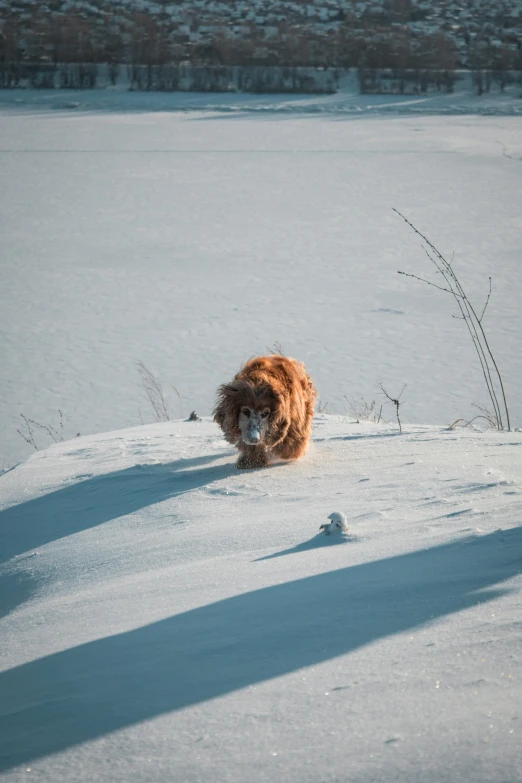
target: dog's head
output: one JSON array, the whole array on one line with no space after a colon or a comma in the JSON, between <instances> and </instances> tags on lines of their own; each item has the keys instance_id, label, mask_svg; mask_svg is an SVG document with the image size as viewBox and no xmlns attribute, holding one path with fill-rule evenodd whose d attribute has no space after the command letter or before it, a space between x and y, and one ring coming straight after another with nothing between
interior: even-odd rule
<instances>
[{"instance_id":1,"label":"dog's head","mask_svg":"<svg viewBox=\"0 0 522 783\"><path fill-rule=\"evenodd\" d=\"M218 402L214 412L214 419L221 426L228 441L234 443L241 441L250 446L265 444L268 448L283 439L288 430L289 422L286 414L284 395L271 385L266 383L257 383L251 380L239 380L221 386L218 391Z\"/></svg>"}]
</instances>

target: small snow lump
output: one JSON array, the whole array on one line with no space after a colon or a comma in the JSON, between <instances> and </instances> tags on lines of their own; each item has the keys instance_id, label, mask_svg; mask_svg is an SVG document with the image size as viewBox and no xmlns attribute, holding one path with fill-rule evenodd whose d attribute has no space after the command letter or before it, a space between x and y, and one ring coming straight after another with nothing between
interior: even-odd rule
<instances>
[{"instance_id":1,"label":"small snow lump","mask_svg":"<svg viewBox=\"0 0 522 783\"><path fill-rule=\"evenodd\" d=\"M332 512L328 517L331 522L320 525L320 530L324 531L325 535L329 535L332 533L342 533L347 532L348 526L346 516L341 512Z\"/></svg>"}]
</instances>

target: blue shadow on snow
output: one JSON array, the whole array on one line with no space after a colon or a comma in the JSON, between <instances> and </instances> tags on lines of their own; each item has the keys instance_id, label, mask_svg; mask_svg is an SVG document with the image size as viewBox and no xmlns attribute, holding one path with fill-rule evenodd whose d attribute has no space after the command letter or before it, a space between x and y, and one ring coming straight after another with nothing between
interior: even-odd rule
<instances>
[{"instance_id":1,"label":"blue shadow on snow","mask_svg":"<svg viewBox=\"0 0 522 783\"><path fill-rule=\"evenodd\" d=\"M181 459L172 463L136 465L129 468L89 478L41 496L0 511L0 563L56 540L105 523L166 500L177 495L202 487L237 473L237 469L233 463L217 465L206 465L232 453L228 451L187 459Z\"/></svg>"},{"instance_id":2,"label":"blue shadow on snow","mask_svg":"<svg viewBox=\"0 0 522 783\"><path fill-rule=\"evenodd\" d=\"M185 708L347 653L384 638L498 598L508 590L493 586L519 575L522 570L522 526L341 569L256 590L188 611L148 625L60 651L0 673L1 712L0 723L0 771L52 754L159 715ZM256 699L255 691L247 698Z\"/></svg>"}]
</instances>

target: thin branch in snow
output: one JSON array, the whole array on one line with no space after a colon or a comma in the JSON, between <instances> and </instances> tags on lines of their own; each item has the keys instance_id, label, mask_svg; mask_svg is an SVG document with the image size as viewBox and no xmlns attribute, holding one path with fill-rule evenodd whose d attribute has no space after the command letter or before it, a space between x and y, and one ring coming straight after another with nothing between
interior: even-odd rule
<instances>
[{"instance_id":1,"label":"thin branch in snow","mask_svg":"<svg viewBox=\"0 0 522 783\"><path fill-rule=\"evenodd\" d=\"M150 403L156 417L156 421L161 422L169 421L170 417L167 404L165 400L160 382L156 378L141 361L137 361L136 365L144 391Z\"/></svg>"},{"instance_id":2,"label":"thin branch in snow","mask_svg":"<svg viewBox=\"0 0 522 783\"><path fill-rule=\"evenodd\" d=\"M436 288L452 294L456 302L462 318L465 323L477 353L487 388L493 407L496 426L499 430L504 429L504 425L497 391L495 387L495 374L502 398L504 411L508 430L511 429L509 413L503 380L482 324L482 319L489 301L491 290L491 277L489 291L485 306L480 319L473 305L468 298L460 281L452 267L453 255L450 263L433 244L404 216L397 209L393 208L394 212L399 215L422 240L428 246L429 252L423 244L423 249L445 281L447 287L438 286L430 281L411 274L406 276L414 277ZM494 369L490 368L490 362Z\"/></svg>"},{"instance_id":3,"label":"thin branch in snow","mask_svg":"<svg viewBox=\"0 0 522 783\"><path fill-rule=\"evenodd\" d=\"M479 321L481 323L488 305L492 290L492 279L490 275L489 280L489 289L486 301L481 315Z\"/></svg>"},{"instance_id":4,"label":"thin branch in snow","mask_svg":"<svg viewBox=\"0 0 522 783\"><path fill-rule=\"evenodd\" d=\"M34 435L30 427L26 424L28 431L26 435L21 429L17 429L18 434L24 439L27 443L35 448L35 450L38 450L38 447L34 439ZM21 413L22 417L23 419L23 415Z\"/></svg>"},{"instance_id":5,"label":"thin branch in snow","mask_svg":"<svg viewBox=\"0 0 522 783\"><path fill-rule=\"evenodd\" d=\"M176 387L172 384L171 383L172 388L175 392L178 397L179 401L181 418L184 418L183 411L182 398L180 393Z\"/></svg>"},{"instance_id":6,"label":"thin branch in snow","mask_svg":"<svg viewBox=\"0 0 522 783\"><path fill-rule=\"evenodd\" d=\"M28 423L29 423L47 432L54 441L55 442L63 441L63 437L57 432L55 428L50 425L45 425L38 422L32 419L28 418L21 414L22 417L28 427Z\"/></svg>"},{"instance_id":7,"label":"thin branch in snow","mask_svg":"<svg viewBox=\"0 0 522 783\"><path fill-rule=\"evenodd\" d=\"M406 387L406 384L404 384L403 388L397 398L394 398L390 396L384 387L382 383L379 382L378 385L381 390L389 401L395 406L396 410L396 414L400 432L402 435L402 427L400 417L400 399Z\"/></svg>"},{"instance_id":8,"label":"thin branch in snow","mask_svg":"<svg viewBox=\"0 0 522 783\"><path fill-rule=\"evenodd\" d=\"M404 272L402 271L398 271L398 274L414 278L438 289L449 293L455 296L455 292L450 289L444 288L428 280L413 274Z\"/></svg>"}]
</instances>

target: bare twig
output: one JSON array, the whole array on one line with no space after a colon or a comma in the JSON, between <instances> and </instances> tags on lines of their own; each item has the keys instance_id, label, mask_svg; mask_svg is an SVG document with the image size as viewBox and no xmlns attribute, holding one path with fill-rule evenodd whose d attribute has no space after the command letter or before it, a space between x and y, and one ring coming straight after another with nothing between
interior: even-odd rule
<instances>
[{"instance_id":1,"label":"bare twig","mask_svg":"<svg viewBox=\"0 0 522 783\"><path fill-rule=\"evenodd\" d=\"M444 288L435 284L433 282L413 274L404 272L402 271L398 271L398 274L414 278L440 290L447 292L455 296L455 292L450 289Z\"/></svg>"},{"instance_id":2,"label":"bare twig","mask_svg":"<svg viewBox=\"0 0 522 783\"><path fill-rule=\"evenodd\" d=\"M163 394L162 388L160 383L156 378L140 360L136 364L139 376L144 390L154 412L157 421L160 422L168 421L170 418L168 407Z\"/></svg>"},{"instance_id":3,"label":"bare twig","mask_svg":"<svg viewBox=\"0 0 522 783\"><path fill-rule=\"evenodd\" d=\"M286 354L282 345L280 341L276 340L273 345L272 347L267 349L269 353L276 354L282 356L286 356Z\"/></svg>"},{"instance_id":4,"label":"bare twig","mask_svg":"<svg viewBox=\"0 0 522 783\"><path fill-rule=\"evenodd\" d=\"M389 401L395 406L396 410L396 414L400 432L402 435L402 427L400 417L400 399L406 387L406 383L397 398L394 398L390 396L384 387L382 383L379 382L378 385L381 390Z\"/></svg>"},{"instance_id":5,"label":"bare twig","mask_svg":"<svg viewBox=\"0 0 522 783\"><path fill-rule=\"evenodd\" d=\"M483 419L487 421L492 427L496 427L495 423L490 417L479 414L470 420L466 422L461 418L457 419L453 424L448 427L448 430L452 430L456 428L459 423L462 422L460 425L462 429L470 426L477 431L482 431L477 427L475 427L473 423L478 419Z\"/></svg>"},{"instance_id":6,"label":"bare twig","mask_svg":"<svg viewBox=\"0 0 522 783\"><path fill-rule=\"evenodd\" d=\"M481 315L479 321L479 323L481 323L488 305L492 290L492 279L490 275L489 280L489 289L486 301Z\"/></svg>"},{"instance_id":7,"label":"bare twig","mask_svg":"<svg viewBox=\"0 0 522 783\"><path fill-rule=\"evenodd\" d=\"M54 427L50 424L43 424L20 413L20 415L24 423L25 429L17 429L18 434L30 445L38 450L38 446L35 439L35 433L34 428L42 430L50 436L53 441L57 443L65 439L64 435L63 414L61 410L58 411L60 418L59 425L59 430Z\"/></svg>"},{"instance_id":8,"label":"bare twig","mask_svg":"<svg viewBox=\"0 0 522 783\"><path fill-rule=\"evenodd\" d=\"M452 262L447 261L437 248L405 217L398 210L393 209L427 245L432 252L433 256L423 247L427 255L446 282L447 289L437 286L429 281L417 278L433 286L452 293L468 330L478 356L490 398L493 406L497 429L504 429L501 410L489 362L492 364L500 387L508 430L511 429L509 413L502 376L492 352L482 325L482 319L489 300L489 296L491 292L491 278L490 282L490 291L482 314L479 318L452 266Z\"/></svg>"},{"instance_id":9,"label":"bare twig","mask_svg":"<svg viewBox=\"0 0 522 783\"><path fill-rule=\"evenodd\" d=\"M38 446L36 445L32 431L30 431L27 436L21 429L17 429L18 434L24 439L27 443L35 448L35 450L38 450Z\"/></svg>"},{"instance_id":10,"label":"bare twig","mask_svg":"<svg viewBox=\"0 0 522 783\"><path fill-rule=\"evenodd\" d=\"M448 430L454 430L459 423L463 421L463 419L461 418L456 419L450 426L449 424Z\"/></svg>"},{"instance_id":11,"label":"bare twig","mask_svg":"<svg viewBox=\"0 0 522 783\"><path fill-rule=\"evenodd\" d=\"M490 425L494 427L496 426L495 424L489 417L485 416L479 414L471 419L470 421L464 423L462 426L465 427L472 425L475 420L479 419L483 419L487 421Z\"/></svg>"},{"instance_id":12,"label":"bare twig","mask_svg":"<svg viewBox=\"0 0 522 783\"><path fill-rule=\"evenodd\" d=\"M376 400L369 402L362 397L358 399L344 395L344 397L348 403L351 413L356 419L358 424L361 421L370 421L376 423L380 423L382 416L382 404L378 413L376 413Z\"/></svg>"},{"instance_id":13,"label":"bare twig","mask_svg":"<svg viewBox=\"0 0 522 783\"><path fill-rule=\"evenodd\" d=\"M171 384L172 387L178 397L179 401L181 418L185 417L184 416L183 411L182 398L180 393L177 388L173 385Z\"/></svg>"},{"instance_id":14,"label":"bare twig","mask_svg":"<svg viewBox=\"0 0 522 783\"><path fill-rule=\"evenodd\" d=\"M27 436L26 440L37 448L36 444L34 440L34 434L31 425L30 420L25 417L24 414L20 414L21 418L22 418L26 428L27 432Z\"/></svg>"},{"instance_id":15,"label":"bare twig","mask_svg":"<svg viewBox=\"0 0 522 783\"><path fill-rule=\"evenodd\" d=\"M29 423L43 430L48 433L55 443L56 442L63 441L63 437L57 432L55 428L50 425L45 425L40 423L21 414L21 415L29 430Z\"/></svg>"},{"instance_id":16,"label":"bare twig","mask_svg":"<svg viewBox=\"0 0 522 783\"><path fill-rule=\"evenodd\" d=\"M452 293L462 315L453 317L459 320L464 320L476 350L481 366L487 387L499 421L499 429L503 429L500 411L496 398L493 381L484 348L479 338L475 325L471 319L471 306L468 302L463 289L454 272L452 266L454 255L449 263L431 242L412 225L401 213L394 209L405 221L429 246L433 250L435 257L431 255L428 249L424 245L422 248L428 258L436 267L437 273L441 274L448 285L447 289L440 289ZM422 278L416 278L436 287L436 285Z\"/></svg>"},{"instance_id":17,"label":"bare twig","mask_svg":"<svg viewBox=\"0 0 522 783\"><path fill-rule=\"evenodd\" d=\"M472 407L476 408L480 413L483 418L487 419L492 427L496 427L497 425L495 414L493 413L484 406L479 405L479 403L472 403Z\"/></svg>"}]
</instances>

